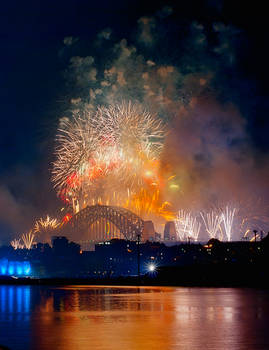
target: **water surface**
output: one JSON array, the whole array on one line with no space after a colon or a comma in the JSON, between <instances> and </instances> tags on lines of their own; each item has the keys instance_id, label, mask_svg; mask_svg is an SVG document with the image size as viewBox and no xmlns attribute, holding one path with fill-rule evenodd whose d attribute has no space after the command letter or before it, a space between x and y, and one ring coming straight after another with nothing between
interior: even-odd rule
<instances>
[{"instance_id":1,"label":"water surface","mask_svg":"<svg viewBox=\"0 0 269 350\"><path fill-rule=\"evenodd\" d=\"M149 350L180 349L185 350L207 349L230 350L269 349L269 292L260 290L229 288L191 288L145 287L72 286L58 287L17 286L0 286L0 344L7 346L12 350L31 349L37 350L54 349L75 350L94 349L101 350L108 349Z\"/></svg>"}]
</instances>

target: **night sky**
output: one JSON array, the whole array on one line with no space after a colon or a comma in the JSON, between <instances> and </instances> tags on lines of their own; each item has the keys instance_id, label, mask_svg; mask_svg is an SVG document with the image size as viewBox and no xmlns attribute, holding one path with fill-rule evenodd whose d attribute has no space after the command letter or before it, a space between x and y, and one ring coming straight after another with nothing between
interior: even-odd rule
<instances>
[{"instance_id":1,"label":"night sky","mask_svg":"<svg viewBox=\"0 0 269 350\"><path fill-rule=\"evenodd\" d=\"M75 106L106 104L120 99L137 100L152 108L167 121L173 130L167 142L163 157L164 169L168 159L175 165L174 169L183 180L185 190L179 201L187 208L196 198L200 205L206 205L214 198L226 200L227 193L240 201L268 199L269 152L268 92L269 70L268 29L267 12L262 2L224 1L156 1L152 4L144 1L65 1L14 1L0 4L1 69L0 206L0 244L30 228L37 217L57 213L61 205L50 181L50 170L53 159L54 139L59 119L66 114ZM103 83L105 74L111 85L107 86ZM183 173L191 174L185 179ZM116 79L112 90L112 79ZM142 74L145 82L141 85Z\"/></svg>"}]
</instances>

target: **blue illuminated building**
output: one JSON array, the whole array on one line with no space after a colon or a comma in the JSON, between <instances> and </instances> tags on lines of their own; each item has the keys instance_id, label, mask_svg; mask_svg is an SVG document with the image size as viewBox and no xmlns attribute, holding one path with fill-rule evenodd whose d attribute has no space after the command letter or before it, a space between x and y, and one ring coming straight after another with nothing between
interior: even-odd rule
<instances>
[{"instance_id":1,"label":"blue illuminated building","mask_svg":"<svg viewBox=\"0 0 269 350\"><path fill-rule=\"evenodd\" d=\"M0 262L0 276L11 276L22 277L26 277L31 275L31 266L29 261L10 261L7 259L1 259Z\"/></svg>"}]
</instances>

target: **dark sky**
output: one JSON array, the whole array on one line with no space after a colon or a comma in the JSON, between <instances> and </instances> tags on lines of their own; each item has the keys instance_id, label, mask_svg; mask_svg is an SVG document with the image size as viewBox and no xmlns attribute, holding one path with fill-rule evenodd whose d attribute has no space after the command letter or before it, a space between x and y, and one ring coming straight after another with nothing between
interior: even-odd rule
<instances>
[{"instance_id":1,"label":"dark sky","mask_svg":"<svg viewBox=\"0 0 269 350\"><path fill-rule=\"evenodd\" d=\"M160 65L164 63L181 67L183 74L189 74L188 69L200 74L204 63L206 74L211 65L216 73L209 89L217 91L213 96L221 103L230 103L236 106L246 122L248 144L257 158L268 159L269 144L268 101L268 64L269 60L267 12L262 2L228 1L154 1L154 5L145 1L67 1L17 1L1 2L0 8L1 62L1 82L0 189L0 243L15 234L16 230L28 228L30 220L48 212L52 213L60 205L50 182L50 165L53 158L53 141L57 126L58 119L66 109L69 98L79 96L84 87L76 87L69 75L70 60L72 56L96 56L104 67L110 59L106 56L109 51L92 44L103 29L108 28L112 29L112 40L116 43L125 37L129 43L135 43L145 57L151 57ZM137 27L140 17L153 17L159 18L154 31L161 38L154 48L137 41ZM184 39L190 34L190 26L193 22L202 26L208 41L208 46L213 54L201 54ZM225 36L227 31L212 29L217 22L229 29L228 36L236 56L236 62L228 66L227 60L231 59L230 47L226 48L225 37L222 44L218 42L221 36ZM67 51L63 41L67 37L77 38L78 42Z\"/></svg>"}]
</instances>

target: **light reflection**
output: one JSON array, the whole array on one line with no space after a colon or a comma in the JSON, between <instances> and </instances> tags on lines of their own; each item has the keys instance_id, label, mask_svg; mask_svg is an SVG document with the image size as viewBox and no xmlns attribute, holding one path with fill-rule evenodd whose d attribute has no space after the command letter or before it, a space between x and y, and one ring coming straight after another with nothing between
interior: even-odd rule
<instances>
[{"instance_id":1,"label":"light reflection","mask_svg":"<svg viewBox=\"0 0 269 350\"><path fill-rule=\"evenodd\" d=\"M30 315L31 332L26 335L32 343L30 347L37 350L52 348L57 344L57 348L72 350L78 349L82 350L92 348L97 350L106 349L130 349L149 350L186 349L190 350L203 349L235 350L241 348L253 348L253 344L260 342L267 344L264 338L267 333L267 325L269 321L269 295L254 290L211 288L130 287L84 286L70 286L54 288L50 287L0 286L0 318L5 329L7 323L14 325L14 318L19 325L25 322L25 314Z\"/></svg>"},{"instance_id":2,"label":"light reflection","mask_svg":"<svg viewBox=\"0 0 269 350\"><path fill-rule=\"evenodd\" d=\"M23 296L22 291L23 287L19 286L17 288L17 310L20 314L22 311L22 299L23 297L22 294Z\"/></svg>"},{"instance_id":3,"label":"light reflection","mask_svg":"<svg viewBox=\"0 0 269 350\"><path fill-rule=\"evenodd\" d=\"M50 303L41 306L39 321L34 323L35 331L44 342L43 346L47 345L43 332L45 327L53 339L51 342L56 342L68 350L75 349L74 344L79 344L79 349L87 349L89 345L96 349L110 349L129 348L145 350L150 348L164 350L180 347L188 349L208 348L211 343L211 348L226 349L236 349L233 345L242 342L242 337L234 316L235 303L238 299L237 291L233 290L226 292L222 289L153 287L127 287L70 286L66 287L51 289L49 296ZM222 345L227 332L231 335L231 339L227 341L225 346ZM53 315L48 319L47 314Z\"/></svg>"},{"instance_id":4,"label":"light reflection","mask_svg":"<svg viewBox=\"0 0 269 350\"><path fill-rule=\"evenodd\" d=\"M9 285L11 286L2 285L4 286L0 286L0 297L1 295L0 312L1 316L2 316L8 313L9 315L11 314L30 313L30 308L31 290L29 286L15 286Z\"/></svg>"}]
</instances>

